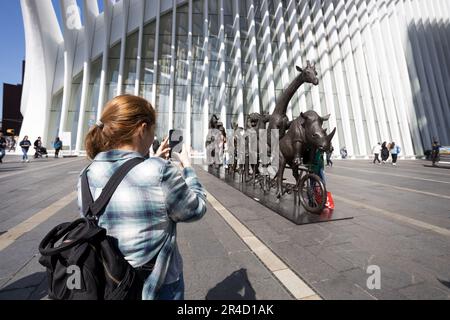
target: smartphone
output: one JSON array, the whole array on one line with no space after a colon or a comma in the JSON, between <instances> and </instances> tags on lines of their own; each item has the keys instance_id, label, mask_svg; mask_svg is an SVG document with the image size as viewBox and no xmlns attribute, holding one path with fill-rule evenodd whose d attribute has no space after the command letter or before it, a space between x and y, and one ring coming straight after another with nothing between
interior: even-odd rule
<instances>
[{"instance_id":1,"label":"smartphone","mask_svg":"<svg viewBox=\"0 0 450 320\"><path fill-rule=\"evenodd\" d=\"M179 153L182 151L183 143L183 132L180 130L170 130L169 133L169 145L170 151L169 158L172 159L172 152L176 152Z\"/></svg>"}]
</instances>

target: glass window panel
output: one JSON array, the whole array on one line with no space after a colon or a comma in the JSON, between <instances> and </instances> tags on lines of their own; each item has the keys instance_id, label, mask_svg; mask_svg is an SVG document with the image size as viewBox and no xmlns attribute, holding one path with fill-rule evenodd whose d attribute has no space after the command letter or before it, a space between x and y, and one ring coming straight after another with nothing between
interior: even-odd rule
<instances>
[{"instance_id":1,"label":"glass window panel","mask_svg":"<svg viewBox=\"0 0 450 320\"><path fill-rule=\"evenodd\" d=\"M176 34L179 35L188 35L188 29L189 17L188 13L180 12L177 11L177 30Z\"/></svg>"},{"instance_id":2,"label":"glass window panel","mask_svg":"<svg viewBox=\"0 0 450 320\"><path fill-rule=\"evenodd\" d=\"M219 14L219 1L217 0L211 1L209 0L208 3L208 13L211 14Z\"/></svg>"},{"instance_id":3,"label":"glass window panel","mask_svg":"<svg viewBox=\"0 0 450 320\"><path fill-rule=\"evenodd\" d=\"M126 43L126 47L125 58L128 59L136 59L138 54L138 32L136 32L131 35L127 37Z\"/></svg>"},{"instance_id":4,"label":"glass window panel","mask_svg":"<svg viewBox=\"0 0 450 320\"><path fill-rule=\"evenodd\" d=\"M160 21L160 27L159 31L160 35L171 35L172 33L172 12L171 12L161 16Z\"/></svg>"},{"instance_id":5,"label":"glass window panel","mask_svg":"<svg viewBox=\"0 0 450 320\"><path fill-rule=\"evenodd\" d=\"M153 89L153 85L151 84L140 85L140 91L139 95L148 101L152 101L153 97L153 93L152 91Z\"/></svg>"},{"instance_id":6,"label":"glass window panel","mask_svg":"<svg viewBox=\"0 0 450 320\"><path fill-rule=\"evenodd\" d=\"M71 144L73 150L76 146L77 133L80 110L81 96L82 87L81 82L83 78L83 72L82 72L74 78L72 84L71 96L70 98L68 111L65 132L71 132L72 136Z\"/></svg>"},{"instance_id":7,"label":"glass window panel","mask_svg":"<svg viewBox=\"0 0 450 320\"><path fill-rule=\"evenodd\" d=\"M160 59L163 58L170 58L171 56L171 42L172 38L173 37L165 35L167 36L160 36L159 41L159 52L158 56Z\"/></svg>"},{"instance_id":8,"label":"glass window panel","mask_svg":"<svg viewBox=\"0 0 450 320\"><path fill-rule=\"evenodd\" d=\"M170 84L170 72L171 60L170 58L167 58L163 59L159 59L158 66L158 76L157 83L160 84Z\"/></svg>"},{"instance_id":9,"label":"glass window panel","mask_svg":"<svg viewBox=\"0 0 450 320\"><path fill-rule=\"evenodd\" d=\"M203 28L203 14L193 14L192 27L192 32L193 36L202 36L204 35Z\"/></svg>"},{"instance_id":10,"label":"glass window panel","mask_svg":"<svg viewBox=\"0 0 450 320\"><path fill-rule=\"evenodd\" d=\"M169 106L169 100L170 86L166 85L158 85L156 93L156 104L155 108L157 113L157 122L156 135L160 137L164 137L168 136L169 130L168 118Z\"/></svg>"},{"instance_id":11,"label":"glass window panel","mask_svg":"<svg viewBox=\"0 0 450 320\"><path fill-rule=\"evenodd\" d=\"M141 67L141 73L142 79L144 84L152 84L154 80L154 64L153 60L142 60Z\"/></svg>"},{"instance_id":12,"label":"glass window panel","mask_svg":"<svg viewBox=\"0 0 450 320\"><path fill-rule=\"evenodd\" d=\"M186 36L177 36L176 41L176 56L175 54L176 59L185 60L187 60L188 56L188 37Z\"/></svg>"},{"instance_id":13,"label":"glass window panel","mask_svg":"<svg viewBox=\"0 0 450 320\"><path fill-rule=\"evenodd\" d=\"M192 59L195 60L203 60L204 58L204 53L203 55L204 49L204 42L205 44L204 37L193 36L195 37L192 37Z\"/></svg>"},{"instance_id":14,"label":"glass window panel","mask_svg":"<svg viewBox=\"0 0 450 320\"><path fill-rule=\"evenodd\" d=\"M126 59L124 63L124 84L134 84L136 80L137 62L137 60L133 59L134 60L128 59Z\"/></svg>"},{"instance_id":15,"label":"glass window panel","mask_svg":"<svg viewBox=\"0 0 450 320\"><path fill-rule=\"evenodd\" d=\"M200 61L198 60L194 62L193 73L193 85L202 85L203 83L204 64L203 61Z\"/></svg>"},{"instance_id":16,"label":"glass window panel","mask_svg":"<svg viewBox=\"0 0 450 320\"><path fill-rule=\"evenodd\" d=\"M153 60L154 59L155 47L155 36L153 35L144 35L143 40L143 58L145 59L149 59Z\"/></svg>"},{"instance_id":17,"label":"glass window panel","mask_svg":"<svg viewBox=\"0 0 450 320\"><path fill-rule=\"evenodd\" d=\"M218 36L219 34L220 29L219 20L219 16L214 14L215 15L210 14L209 17L209 25L208 30L210 35L213 36Z\"/></svg>"},{"instance_id":18,"label":"glass window panel","mask_svg":"<svg viewBox=\"0 0 450 320\"><path fill-rule=\"evenodd\" d=\"M188 65L187 61L185 60L177 60L176 63L175 73L176 73L175 77L176 85L187 85Z\"/></svg>"},{"instance_id":19,"label":"glass window panel","mask_svg":"<svg viewBox=\"0 0 450 320\"><path fill-rule=\"evenodd\" d=\"M204 11L203 8L203 1L199 0L194 0L193 3L193 13L202 13ZM207 1L212 2L209 0L204 0Z\"/></svg>"},{"instance_id":20,"label":"glass window panel","mask_svg":"<svg viewBox=\"0 0 450 320\"><path fill-rule=\"evenodd\" d=\"M223 3L224 14L227 15L233 15L232 4L233 1L231 0L224 0Z\"/></svg>"},{"instance_id":21,"label":"glass window panel","mask_svg":"<svg viewBox=\"0 0 450 320\"><path fill-rule=\"evenodd\" d=\"M56 138L59 134L59 129L61 118L62 103L63 95L63 90L61 90L61 91L53 96L50 113L50 121L49 125L48 134L49 140ZM47 143L47 147L51 149L53 149L53 144L49 141Z\"/></svg>"},{"instance_id":22,"label":"glass window panel","mask_svg":"<svg viewBox=\"0 0 450 320\"><path fill-rule=\"evenodd\" d=\"M148 24L144 27L144 34L147 35L155 35L156 33L156 21L154 21Z\"/></svg>"},{"instance_id":23,"label":"glass window panel","mask_svg":"<svg viewBox=\"0 0 450 320\"><path fill-rule=\"evenodd\" d=\"M177 12L185 13L189 13L189 6L187 5L182 5L178 7L177 8Z\"/></svg>"}]
</instances>

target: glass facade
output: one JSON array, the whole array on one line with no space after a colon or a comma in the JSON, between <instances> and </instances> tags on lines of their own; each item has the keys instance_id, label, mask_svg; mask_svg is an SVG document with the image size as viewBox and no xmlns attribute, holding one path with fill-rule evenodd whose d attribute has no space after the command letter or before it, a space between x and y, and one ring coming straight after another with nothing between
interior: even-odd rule
<instances>
[{"instance_id":1,"label":"glass facade","mask_svg":"<svg viewBox=\"0 0 450 320\"><path fill-rule=\"evenodd\" d=\"M368 156L377 141L398 141L407 155L421 154L430 134L442 132L448 117L433 124L420 117L435 111L423 110L422 99L410 85L393 86L402 79L397 72L407 70L409 78L416 74L420 62L409 56L419 51L406 42L399 45L405 52L390 52L387 45L378 42L377 30L390 28L389 23L380 13L384 10L401 25L405 27L403 31L390 29L392 37L412 32L412 28L403 14L404 4L390 4L382 0L377 12L367 11L366 1L319 0L315 1L283 0L192 0L165 11L145 22L142 29L130 30L126 39L125 54L121 58L121 40L109 48L104 92L105 102L118 94L118 83L121 75L123 93L138 93L154 104L157 112L157 137L164 138L172 128L183 130L197 152L203 152L206 133L205 120L216 114L228 129L235 125L244 126L247 115L253 112L267 113L272 111L286 88L298 75L295 65L305 66L307 60L315 62L320 81L317 87L307 84L300 88L291 101L287 112L290 117L298 117L301 111L315 110L323 115L331 113L332 120L324 125L329 129L337 126L337 135L334 142L335 150L345 146L352 156ZM95 121L101 84L102 60L101 56L91 60L89 87L82 136ZM75 148L83 74L79 73L73 78L65 131L72 132L72 143ZM62 92L58 92L52 99L49 133L52 137L58 132L61 114ZM433 84L425 77L419 77L417 85L427 91ZM447 104L436 108L443 115L449 112ZM398 89L389 91L383 81ZM142 53L138 51L140 39L142 39ZM145 1L145 6L153 5L152 1ZM418 126L418 117L423 125Z\"/></svg>"}]
</instances>

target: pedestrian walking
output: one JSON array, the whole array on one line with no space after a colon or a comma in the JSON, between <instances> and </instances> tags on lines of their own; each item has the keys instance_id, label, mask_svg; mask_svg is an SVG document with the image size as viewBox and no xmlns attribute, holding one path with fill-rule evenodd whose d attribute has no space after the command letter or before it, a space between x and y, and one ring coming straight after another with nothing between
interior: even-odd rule
<instances>
[{"instance_id":1,"label":"pedestrian walking","mask_svg":"<svg viewBox=\"0 0 450 320\"><path fill-rule=\"evenodd\" d=\"M1 131L0 133L0 163L3 163L3 158L4 158L6 154L7 142Z\"/></svg>"},{"instance_id":2,"label":"pedestrian walking","mask_svg":"<svg viewBox=\"0 0 450 320\"><path fill-rule=\"evenodd\" d=\"M341 148L340 152L342 159L346 159L348 155L348 153L346 147L344 146L345 147Z\"/></svg>"},{"instance_id":3,"label":"pedestrian walking","mask_svg":"<svg viewBox=\"0 0 450 320\"><path fill-rule=\"evenodd\" d=\"M330 151L329 149L326 153L326 157L327 165L328 166L332 167L333 166L332 155L334 151L334 147L331 146Z\"/></svg>"},{"instance_id":4,"label":"pedestrian walking","mask_svg":"<svg viewBox=\"0 0 450 320\"><path fill-rule=\"evenodd\" d=\"M393 142L390 145L390 152L392 159L392 165L395 166L397 165L398 154L399 155L401 151L401 148Z\"/></svg>"},{"instance_id":5,"label":"pedestrian walking","mask_svg":"<svg viewBox=\"0 0 450 320\"><path fill-rule=\"evenodd\" d=\"M63 143L60 139L59 137L56 137L54 144L55 154L55 158L59 158L59 154L63 147Z\"/></svg>"},{"instance_id":6,"label":"pedestrian walking","mask_svg":"<svg viewBox=\"0 0 450 320\"><path fill-rule=\"evenodd\" d=\"M31 140L30 142L28 136L25 136L23 140L20 142L20 146L22 149L23 155L22 162L30 162L28 156L29 149L31 146Z\"/></svg>"},{"instance_id":7,"label":"pedestrian walking","mask_svg":"<svg viewBox=\"0 0 450 320\"><path fill-rule=\"evenodd\" d=\"M99 226L106 229L109 236L117 240L118 248L126 260L135 268L143 269L146 273L142 296L143 300L184 300L184 283L182 259L177 244L177 224L183 222L193 222L202 218L206 211L206 193L199 181L191 163L186 144L180 153L173 152L172 156L179 161L181 169L167 158L170 150L168 138L162 143L155 157L148 157L150 148L153 143L156 124L156 114L151 104L143 98L129 95L121 95L107 103L100 119L87 135L85 142L88 157L94 161L87 169L87 176L92 195L99 195L114 172L130 159L144 159L142 163L133 168L116 190L104 212L97 222ZM82 206L81 177L78 184L78 201L80 212L84 212Z\"/></svg>"},{"instance_id":8,"label":"pedestrian walking","mask_svg":"<svg viewBox=\"0 0 450 320\"><path fill-rule=\"evenodd\" d=\"M441 146L437 138L436 137L433 139L432 148L432 152L431 156L432 160L432 165L435 166L436 166L436 162L440 161L439 160L439 155Z\"/></svg>"},{"instance_id":9,"label":"pedestrian walking","mask_svg":"<svg viewBox=\"0 0 450 320\"><path fill-rule=\"evenodd\" d=\"M377 145L374 146L372 150L373 155L374 153L374 158L373 163L374 165L377 161L380 165L381 163L379 157L382 151L382 147L380 142L378 142Z\"/></svg>"},{"instance_id":10,"label":"pedestrian walking","mask_svg":"<svg viewBox=\"0 0 450 320\"><path fill-rule=\"evenodd\" d=\"M385 164L389 157L389 150L387 144L387 142L383 142L383 143L381 147L381 156L382 164Z\"/></svg>"},{"instance_id":11,"label":"pedestrian walking","mask_svg":"<svg viewBox=\"0 0 450 320\"><path fill-rule=\"evenodd\" d=\"M9 152L15 152L16 150L16 146L17 142L15 137L11 137L11 144L10 142Z\"/></svg>"}]
</instances>

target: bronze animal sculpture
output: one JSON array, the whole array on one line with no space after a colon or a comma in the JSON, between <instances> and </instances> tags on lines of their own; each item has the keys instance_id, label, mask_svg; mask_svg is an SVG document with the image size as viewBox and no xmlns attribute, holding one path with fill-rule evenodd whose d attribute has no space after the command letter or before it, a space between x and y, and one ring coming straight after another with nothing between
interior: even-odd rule
<instances>
[{"instance_id":1,"label":"bronze animal sculpture","mask_svg":"<svg viewBox=\"0 0 450 320\"><path fill-rule=\"evenodd\" d=\"M288 164L293 170L293 175L297 182L299 181L298 166L302 163L301 159L305 154L308 149L309 153L310 154L314 155L317 149L326 152L331 148L331 142L336 132L336 127L331 134L327 135L326 130L322 129L323 122L328 121L331 116L321 117L314 111L308 111L301 114L297 119L293 121L287 133L280 141L280 156L279 167L277 175L277 197L279 198L283 195L282 185L285 168Z\"/></svg>"},{"instance_id":2,"label":"bronze animal sculpture","mask_svg":"<svg viewBox=\"0 0 450 320\"><path fill-rule=\"evenodd\" d=\"M301 86L306 83L310 83L316 86L319 84L318 74L316 70L315 64L311 65L310 61L307 61L307 66L303 69L296 65L296 70L300 73L282 94L279 98L274 111L270 117L269 121L268 132L268 145L270 150L271 145L271 141L270 137L272 129L279 129L279 138L282 139L286 132L289 128L292 122L290 122L286 114L288 106L294 95Z\"/></svg>"}]
</instances>

